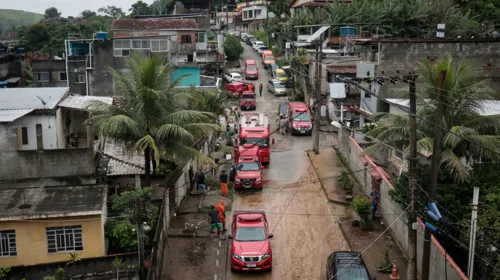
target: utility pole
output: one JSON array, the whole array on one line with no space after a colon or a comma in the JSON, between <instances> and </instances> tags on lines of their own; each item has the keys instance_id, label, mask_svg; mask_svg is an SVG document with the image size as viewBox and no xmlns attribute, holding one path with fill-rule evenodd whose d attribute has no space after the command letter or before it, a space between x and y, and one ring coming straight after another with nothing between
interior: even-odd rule
<instances>
[{"instance_id":1,"label":"utility pole","mask_svg":"<svg viewBox=\"0 0 500 280\"><path fill-rule=\"evenodd\" d=\"M416 231L412 226L416 223L415 200L415 192L417 173L416 167L417 163L417 140L416 109L416 85L415 87L416 75L411 71L409 82L410 108L409 124L410 126L410 154L408 159L409 161L409 171L410 176L409 178L410 204L408 220L408 252L407 275L407 280L417 280L416 258L417 252L417 246L416 248L417 238Z\"/></svg>"},{"instance_id":2,"label":"utility pole","mask_svg":"<svg viewBox=\"0 0 500 280\"><path fill-rule=\"evenodd\" d=\"M477 217L479 197L479 187L474 187L473 195L472 212L471 218L470 239L469 247L468 270L468 279L473 279L474 259L475 252L476 234L476 230Z\"/></svg>"},{"instance_id":3,"label":"utility pole","mask_svg":"<svg viewBox=\"0 0 500 280\"><path fill-rule=\"evenodd\" d=\"M145 280L144 259L144 242L142 230L141 207L141 203L140 198L136 198L136 225L138 249L139 272L139 279L141 280Z\"/></svg>"},{"instance_id":4,"label":"utility pole","mask_svg":"<svg viewBox=\"0 0 500 280\"><path fill-rule=\"evenodd\" d=\"M269 1L266 1L266 20L267 32L268 42L268 46L266 46L270 49L272 49L270 33L271 33L269 29Z\"/></svg>"},{"instance_id":5,"label":"utility pole","mask_svg":"<svg viewBox=\"0 0 500 280\"><path fill-rule=\"evenodd\" d=\"M313 136L313 149L316 154L319 154L319 137L320 117L320 109L319 102L321 94L321 89L322 63L321 65L322 57L322 49L323 35L321 35L321 38L317 47L316 56L317 72L318 74L316 82L316 94L314 94L314 105L313 103L315 113L314 113Z\"/></svg>"},{"instance_id":6,"label":"utility pole","mask_svg":"<svg viewBox=\"0 0 500 280\"><path fill-rule=\"evenodd\" d=\"M229 2L230 1L226 0L226 34L228 33L229 23L229 16L228 14Z\"/></svg>"},{"instance_id":7,"label":"utility pole","mask_svg":"<svg viewBox=\"0 0 500 280\"><path fill-rule=\"evenodd\" d=\"M444 70L439 73L438 82L438 103L437 118L435 128L435 132L433 150L431 165L431 183L429 193L429 203L433 203L436 199L437 187L437 182L442 141L442 122L444 107L444 86L447 72ZM422 280L429 280L430 257L431 245L431 240L432 230L426 226L424 237L424 244L422 260Z\"/></svg>"}]
</instances>

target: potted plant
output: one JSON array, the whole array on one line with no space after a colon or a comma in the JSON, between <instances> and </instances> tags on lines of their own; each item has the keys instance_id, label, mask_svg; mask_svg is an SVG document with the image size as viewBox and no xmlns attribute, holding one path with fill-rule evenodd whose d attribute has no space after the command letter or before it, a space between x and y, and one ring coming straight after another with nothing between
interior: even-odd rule
<instances>
[{"instance_id":1,"label":"potted plant","mask_svg":"<svg viewBox=\"0 0 500 280\"><path fill-rule=\"evenodd\" d=\"M351 204L352 207L354 212L360 217L360 226L361 230L368 230L372 229L372 226L370 218L371 210L371 203L369 197L365 196L355 196Z\"/></svg>"}]
</instances>

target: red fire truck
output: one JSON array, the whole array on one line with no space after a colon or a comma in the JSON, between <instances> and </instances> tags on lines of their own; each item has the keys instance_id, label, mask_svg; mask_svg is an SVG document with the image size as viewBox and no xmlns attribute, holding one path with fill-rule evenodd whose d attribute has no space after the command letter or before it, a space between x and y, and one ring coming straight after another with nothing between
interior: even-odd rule
<instances>
[{"instance_id":1,"label":"red fire truck","mask_svg":"<svg viewBox=\"0 0 500 280\"><path fill-rule=\"evenodd\" d=\"M256 145L250 144L246 144L239 147L239 151L238 156L235 160L236 164L235 189L244 188L248 189L253 188L262 189L262 171L261 171L264 167L261 162L259 154L259 147Z\"/></svg>"},{"instance_id":2,"label":"red fire truck","mask_svg":"<svg viewBox=\"0 0 500 280\"><path fill-rule=\"evenodd\" d=\"M260 158L263 164L268 164L270 161L270 151L271 147L274 143L274 139L270 139L270 124L267 115L260 113L246 113L241 116L240 121L240 126L238 138L236 139L234 149L235 158L237 158L239 153L239 146L242 146L246 144L253 144L258 145Z\"/></svg>"}]
</instances>

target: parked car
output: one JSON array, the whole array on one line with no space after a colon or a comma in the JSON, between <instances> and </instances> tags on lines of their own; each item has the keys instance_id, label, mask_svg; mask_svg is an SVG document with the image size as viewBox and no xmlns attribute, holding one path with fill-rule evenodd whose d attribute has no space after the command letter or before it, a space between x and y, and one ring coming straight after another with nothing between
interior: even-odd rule
<instances>
[{"instance_id":1,"label":"parked car","mask_svg":"<svg viewBox=\"0 0 500 280\"><path fill-rule=\"evenodd\" d=\"M275 57L271 55L266 55L263 60L263 64L266 69L268 68L270 64L276 63Z\"/></svg>"},{"instance_id":2,"label":"parked car","mask_svg":"<svg viewBox=\"0 0 500 280\"><path fill-rule=\"evenodd\" d=\"M254 41L252 45L252 48L256 51L257 51L259 47L264 46L265 46L263 42L261 41Z\"/></svg>"},{"instance_id":3,"label":"parked car","mask_svg":"<svg viewBox=\"0 0 500 280\"><path fill-rule=\"evenodd\" d=\"M269 63L268 72L270 76L273 76L274 71L279 68L277 64L275 63L271 63L270 65Z\"/></svg>"},{"instance_id":4,"label":"parked car","mask_svg":"<svg viewBox=\"0 0 500 280\"><path fill-rule=\"evenodd\" d=\"M288 129L292 135L306 135L311 136L313 128L312 116L309 105L303 102L292 101L288 103L287 113L288 123Z\"/></svg>"},{"instance_id":5,"label":"parked car","mask_svg":"<svg viewBox=\"0 0 500 280\"><path fill-rule=\"evenodd\" d=\"M283 96L287 95L287 90L285 86L282 82L277 79L273 79L269 81L267 86L268 92L269 92L277 96Z\"/></svg>"},{"instance_id":6,"label":"parked car","mask_svg":"<svg viewBox=\"0 0 500 280\"><path fill-rule=\"evenodd\" d=\"M265 51L269 50L267 46L261 46L257 48L257 53L260 54L261 54Z\"/></svg>"},{"instance_id":7,"label":"parked car","mask_svg":"<svg viewBox=\"0 0 500 280\"><path fill-rule=\"evenodd\" d=\"M247 88L245 84L241 82L233 82L228 84L227 84L224 89L227 91L229 91L232 93L233 97L239 97L241 93L245 91Z\"/></svg>"},{"instance_id":8,"label":"parked car","mask_svg":"<svg viewBox=\"0 0 500 280\"><path fill-rule=\"evenodd\" d=\"M232 35L238 37L240 37L240 31L234 31Z\"/></svg>"},{"instance_id":9,"label":"parked car","mask_svg":"<svg viewBox=\"0 0 500 280\"><path fill-rule=\"evenodd\" d=\"M254 36L250 35L249 35L246 40L246 44L249 46L252 46L253 42L257 41L256 40L256 38Z\"/></svg>"},{"instance_id":10,"label":"parked car","mask_svg":"<svg viewBox=\"0 0 500 280\"><path fill-rule=\"evenodd\" d=\"M258 69L257 65L255 60L246 60L245 65L244 71L245 75L245 79L250 80L250 79L254 79L256 80L259 78Z\"/></svg>"},{"instance_id":11,"label":"parked car","mask_svg":"<svg viewBox=\"0 0 500 280\"><path fill-rule=\"evenodd\" d=\"M367 280L375 280L377 277L371 278L371 277L362 257L361 253L357 252L349 251L337 251L330 255L327 260L326 271L326 280L342 280L346 279Z\"/></svg>"},{"instance_id":12,"label":"parked car","mask_svg":"<svg viewBox=\"0 0 500 280\"><path fill-rule=\"evenodd\" d=\"M286 72L288 79L287 83L286 84L287 87L292 87L293 85L293 75L292 70L290 65L286 65L281 68L282 69Z\"/></svg>"},{"instance_id":13,"label":"parked car","mask_svg":"<svg viewBox=\"0 0 500 280\"><path fill-rule=\"evenodd\" d=\"M285 86L288 81L288 77L286 73L283 69L278 69L280 68L273 70L273 78L280 80Z\"/></svg>"},{"instance_id":14,"label":"parked car","mask_svg":"<svg viewBox=\"0 0 500 280\"><path fill-rule=\"evenodd\" d=\"M287 103L280 103L278 106L278 110L277 114L280 115L286 116L288 105Z\"/></svg>"},{"instance_id":15,"label":"parked car","mask_svg":"<svg viewBox=\"0 0 500 280\"><path fill-rule=\"evenodd\" d=\"M233 215L231 226L232 235L227 236L231 239L230 262L232 271L255 270L261 271L264 270L272 270L272 251L270 239L274 237L269 231L269 225L264 211L236 211Z\"/></svg>"},{"instance_id":16,"label":"parked car","mask_svg":"<svg viewBox=\"0 0 500 280\"><path fill-rule=\"evenodd\" d=\"M246 42L247 38L249 34L245 33L241 33L240 36L241 41Z\"/></svg>"},{"instance_id":17,"label":"parked car","mask_svg":"<svg viewBox=\"0 0 500 280\"><path fill-rule=\"evenodd\" d=\"M261 56L262 62L266 56L274 56L273 52L270 50L266 50L261 53Z\"/></svg>"},{"instance_id":18,"label":"parked car","mask_svg":"<svg viewBox=\"0 0 500 280\"><path fill-rule=\"evenodd\" d=\"M226 72L224 75L225 80L229 83L235 82L238 81L242 81L243 79L243 77L238 73L230 73Z\"/></svg>"}]
</instances>

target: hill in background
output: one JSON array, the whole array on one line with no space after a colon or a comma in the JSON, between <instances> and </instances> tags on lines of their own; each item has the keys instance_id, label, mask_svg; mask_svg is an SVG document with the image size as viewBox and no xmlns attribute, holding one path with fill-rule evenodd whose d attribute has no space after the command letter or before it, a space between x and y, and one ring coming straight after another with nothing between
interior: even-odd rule
<instances>
[{"instance_id":1,"label":"hill in background","mask_svg":"<svg viewBox=\"0 0 500 280\"><path fill-rule=\"evenodd\" d=\"M20 10L0 9L0 31L4 34L9 31L13 24L17 27L24 25L30 25L39 22L44 16L44 15Z\"/></svg>"}]
</instances>

